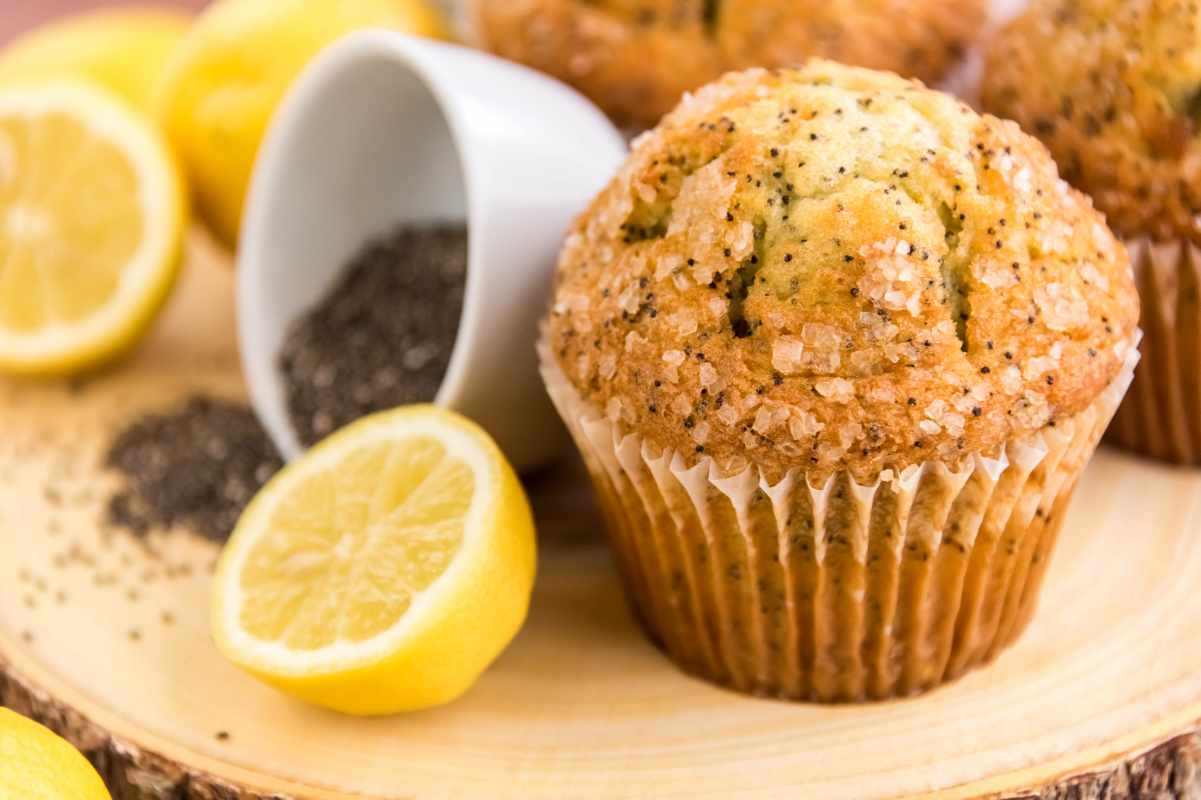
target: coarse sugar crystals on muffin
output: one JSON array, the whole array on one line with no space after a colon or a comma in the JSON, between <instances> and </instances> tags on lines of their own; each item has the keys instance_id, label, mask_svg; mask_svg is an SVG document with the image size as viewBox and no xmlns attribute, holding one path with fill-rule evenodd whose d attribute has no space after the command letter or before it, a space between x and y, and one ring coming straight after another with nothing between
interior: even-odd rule
<instances>
[{"instance_id":1,"label":"coarse sugar crystals on muffin","mask_svg":"<svg viewBox=\"0 0 1201 800\"><path fill-rule=\"evenodd\" d=\"M605 190L571 233L560 263L549 333L558 362L584 399L662 448L709 455L729 471L752 463L777 475L796 466L822 474L847 466L863 481L934 458L953 464L969 453L994 453L1002 444L1083 410L1121 371L1139 314L1126 254L1087 199L1062 183L1044 149L1011 124L976 114L949 97L888 75L816 61L801 71L736 73L690 100L638 143L620 176Z\"/></svg>"},{"instance_id":2,"label":"coarse sugar crystals on muffin","mask_svg":"<svg viewBox=\"0 0 1201 800\"><path fill-rule=\"evenodd\" d=\"M733 73L689 98L637 143L624 168L578 221L561 256L542 356L549 389L590 466L627 582L651 629L684 668L747 691L821 700L896 696L928 688L994 656L1026 622L1072 487L1130 379L1139 308L1127 254L1086 198L1062 182L1044 148L1011 123L978 114L948 96L888 74L815 60L802 69Z\"/></svg>"},{"instance_id":3,"label":"coarse sugar crystals on muffin","mask_svg":"<svg viewBox=\"0 0 1201 800\"><path fill-rule=\"evenodd\" d=\"M650 126L678 102L682 94L716 78L729 69L796 65L814 55L893 71L931 81L940 79L958 62L979 33L987 16L985 0L743 0L736 2L704 0L475 0L478 29L487 48L501 55L543 70L579 88L622 124Z\"/></svg>"},{"instance_id":4,"label":"coarse sugar crystals on muffin","mask_svg":"<svg viewBox=\"0 0 1201 800\"><path fill-rule=\"evenodd\" d=\"M1176 0L1037 0L996 38L988 53L982 95L987 110L1016 120L1046 143L1068 179L1092 197L1131 250L1143 306L1143 363L1110 432L1110 439L1139 452L1178 463L1201 464L1201 417L1196 398L1201 397L1201 357L1193 333L1201 324L1201 308L1198 303L1201 236L1201 4Z\"/></svg>"}]
</instances>

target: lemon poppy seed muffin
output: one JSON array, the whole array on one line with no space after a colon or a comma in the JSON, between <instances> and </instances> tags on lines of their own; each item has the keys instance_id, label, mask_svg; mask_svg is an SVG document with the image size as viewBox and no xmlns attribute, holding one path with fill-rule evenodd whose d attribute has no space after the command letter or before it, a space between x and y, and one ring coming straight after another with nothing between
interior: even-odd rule
<instances>
[{"instance_id":1,"label":"lemon poppy seed muffin","mask_svg":"<svg viewBox=\"0 0 1201 800\"><path fill-rule=\"evenodd\" d=\"M886 697L926 689L992 656L1022 628L1072 486L1128 383L1139 308L1126 253L1087 199L1061 181L1045 149L1010 123L978 115L957 100L892 75L816 61L801 69L733 73L687 100L637 143L625 167L578 222L563 251L542 355L548 386L592 470L627 583L649 628L686 669L747 691L826 700Z\"/></svg>"},{"instance_id":2,"label":"lemon poppy seed muffin","mask_svg":"<svg viewBox=\"0 0 1201 800\"><path fill-rule=\"evenodd\" d=\"M1015 120L1046 143L1069 181L1092 196L1118 234L1166 239L1182 237L1201 244L1201 4L1187 0L1035 0L1028 10L1000 33L988 51L981 98L987 111Z\"/></svg>"},{"instance_id":3,"label":"lemon poppy seed muffin","mask_svg":"<svg viewBox=\"0 0 1201 800\"><path fill-rule=\"evenodd\" d=\"M1045 142L1070 181L1090 195L1131 249L1143 305L1143 364L1109 434L1112 440L1133 450L1176 463L1201 465L1201 420L1195 398L1201 397L1201 357L1192 334L1201 324L1198 248L1201 244L1201 3L1173 0L1037 0L999 36L987 55L982 97L988 111L1013 118Z\"/></svg>"},{"instance_id":4,"label":"lemon poppy seed muffin","mask_svg":"<svg viewBox=\"0 0 1201 800\"><path fill-rule=\"evenodd\" d=\"M600 408L619 409L622 422L663 447L708 455L733 472L752 463L777 475L797 466L824 474L848 466L863 481L934 458L953 464L968 453L986 452L1086 408L1120 371L1137 322L1138 305L1125 252L1085 197L1063 185L1043 147L1012 124L977 115L950 97L888 75L815 62L804 70L735 74L686 103L637 145L626 167L581 220L561 257L550 339L559 363L585 400Z\"/></svg>"},{"instance_id":5,"label":"lemon poppy seed muffin","mask_svg":"<svg viewBox=\"0 0 1201 800\"><path fill-rule=\"evenodd\" d=\"M486 47L496 53L545 71L579 88L620 123L644 127L652 125L678 102L682 94L713 80L730 69L797 65L814 55L894 71L931 81L938 80L957 62L979 33L987 16L985 0L742 0L734 3L710 0L476 0L477 28Z\"/></svg>"}]
</instances>

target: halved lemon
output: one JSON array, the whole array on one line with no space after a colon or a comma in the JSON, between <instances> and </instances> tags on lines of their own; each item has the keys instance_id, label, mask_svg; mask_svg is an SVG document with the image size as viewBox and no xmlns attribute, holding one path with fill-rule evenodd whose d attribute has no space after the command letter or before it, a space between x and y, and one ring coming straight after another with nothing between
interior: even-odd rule
<instances>
[{"instance_id":1,"label":"halved lemon","mask_svg":"<svg viewBox=\"0 0 1201 800\"><path fill-rule=\"evenodd\" d=\"M122 353L140 338L165 300L178 272L186 212L185 194L179 172L164 142L152 126L107 91L82 84L59 83L0 90L0 371L27 374L65 374L91 367Z\"/></svg>"},{"instance_id":2,"label":"halved lemon","mask_svg":"<svg viewBox=\"0 0 1201 800\"><path fill-rule=\"evenodd\" d=\"M440 705L464 693L512 640L526 617L535 571L535 537L530 507L515 474L489 436L468 419L430 406L415 406L370 416L338 432L277 475L247 508L220 559L214 590L213 627L218 648L237 665L270 684L311 703L352 714L385 714Z\"/></svg>"}]
</instances>

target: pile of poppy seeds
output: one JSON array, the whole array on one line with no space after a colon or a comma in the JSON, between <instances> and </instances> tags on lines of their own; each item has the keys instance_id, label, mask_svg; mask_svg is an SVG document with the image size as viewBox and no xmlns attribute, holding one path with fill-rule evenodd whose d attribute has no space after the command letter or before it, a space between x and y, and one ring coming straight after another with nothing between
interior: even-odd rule
<instances>
[{"instance_id":1,"label":"pile of poppy seeds","mask_svg":"<svg viewBox=\"0 0 1201 800\"><path fill-rule=\"evenodd\" d=\"M308 446L365 414L407 404L433 401L447 369L460 323L467 268L467 232L462 223L398 227L365 247L348 262L331 291L289 329L278 363L285 381L288 410L301 441ZM123 484L108 500L106 523L138 536L178 527L221 543L229 537L247 503L282 466L281 458L250 407L197 394L178 408L140 416L112 439L104 464L121 475Z\"/></svg>"},{"instance_id":2,"label":"pile of poppy seeds","mask_svg":"<svg viewBox=\"0 0 1201 800\"><path fill-rule=\"evenodd\" d=\"M220 543L230 536L244 507L283 464L272 443L251 410L247 406L197 394L176 409L139 417L113 439L105 458L105 465L121 474L124 486L109 498L106 523L141 537L153 531L180 527Z\"/></svg>"},{"instance_id":3,"label":"pile of poppy seeds","mask_svg":"<svg viewBox=\"0 0 1201 800\"><path fill-rule=\"evenodd\" d=\"M403 405L433 401L448 367L460 323L467 272L467 231L463 224L400 225L353 255L329 293L290 327L279 357L289 414L301 442L308 446L365 415Z\"/></svg>"}]
</instances>

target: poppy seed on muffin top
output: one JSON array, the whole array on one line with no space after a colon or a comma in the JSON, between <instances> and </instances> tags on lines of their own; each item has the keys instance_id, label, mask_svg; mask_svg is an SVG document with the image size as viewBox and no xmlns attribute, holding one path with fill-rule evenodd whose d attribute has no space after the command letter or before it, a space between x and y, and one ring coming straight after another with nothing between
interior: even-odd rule
<instances>
[{"instance_id":1,"label":"poppy seed on muffin top","mask_svg":"<svg viewBox=\"0 0 1201 800\"><path fill-rule=\"evenodd\" d=\"M1011 123L978 114L953 98L892 75L817 60L800 69L735 73L700 91L637 142L625 167L576 223L560 259L548 334L553 355L580 396L628 433L638 433L653 448L677 451L689 461L709 455L726 474L754 464L770 477L798 467L816 477L843 468L863 482L933 459L954 467L971 454L996 455L1004 445L1084 410L1120 374L1134 338L1139 310L1127 254L1087 199L1062 181L1045 149Z\"/></svg>"}]
</instances>

